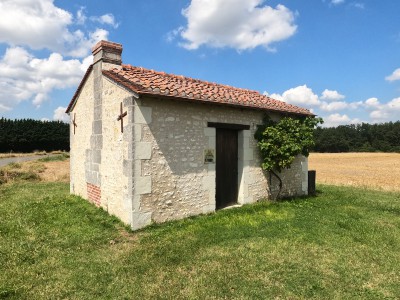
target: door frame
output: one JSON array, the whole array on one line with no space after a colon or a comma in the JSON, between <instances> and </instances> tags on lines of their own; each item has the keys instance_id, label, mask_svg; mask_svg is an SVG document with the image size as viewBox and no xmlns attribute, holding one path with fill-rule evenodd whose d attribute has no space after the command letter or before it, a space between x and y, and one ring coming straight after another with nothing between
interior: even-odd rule
<instances>
[{"instance_id":1,"label":"door frame","mask_svg":"<svg viewBox=\"0 0 400 300\"><path fill-rule=\"evenodd\" d=\"M248 133L250 129L250 125L238 124L226 123L208 122L208 127L215 128L215 139L216 137L216 129L226 129L233 130L237 132L238 151L237 168L238 172L237 177L237 196L236 203L242 204L243 197L241 194L243 191L243 171L244 167L243 146L244 148L242 134L246 130ZM217 175L215 171L215 195L214 199L215 209L217 204L216 193L216 189ZM216 162L217 164L218 157L215 157Z\"/></svg>"}]
</instances>

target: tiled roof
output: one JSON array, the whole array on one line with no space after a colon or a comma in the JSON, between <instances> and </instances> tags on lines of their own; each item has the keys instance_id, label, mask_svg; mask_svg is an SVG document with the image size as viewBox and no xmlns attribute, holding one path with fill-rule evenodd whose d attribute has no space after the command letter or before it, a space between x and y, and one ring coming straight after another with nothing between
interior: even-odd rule
<instances>
[{"instance_id":1,"label":"tiled roof","mask_svg":"<svg viewBox=\"0 0 400 300\"><path fill-rule=\"evenodd\" d=\"M250 90L237 88L225 85L213 83L182 76L173 75L133 66L123 64L121 69L102 70L104 75L127 89L140 95L149 95L172 98L189 101L195 101L258 109L304 115L313 115L309 110L292 105L260 94L259 92Z\"/></svg>"}]
</instances>

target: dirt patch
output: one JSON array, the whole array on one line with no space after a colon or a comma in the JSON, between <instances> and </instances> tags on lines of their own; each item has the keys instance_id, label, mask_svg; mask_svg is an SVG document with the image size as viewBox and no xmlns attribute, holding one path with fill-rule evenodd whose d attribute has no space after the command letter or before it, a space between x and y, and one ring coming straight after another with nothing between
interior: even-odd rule
<instances>
[{"instance_id":1,"label":"dirt patch","mask_svg":"<svg viewBox=\"0 0 400 300\"><path fill-rule=\"evenodd\" d=\"M66 161L59 161L47 162L43 163L45 167L45 170L41 173L39 175L42 181L57 182L69 182L70 180L70 169L69 160L64 160Z\"/></svg>"},{"instance_id":2,"label":"dirt patch","mask_svg":"<svg viewBox=\"0 0 400 300\"><path fill-rule=\"evenodd\" d=\"M70 174L69 159L62 161L51 161L47 162L39 161L33 161L18 163L11 163L5 166L0 168L0 184L10 183L18 181L34 181L57 182L69 182Z\"/></svg>"},{"instance_id":3,"label":"dirt patch","mask_svg":"<svg viewBox=\"0 0 400 300\"><path fill-rule=\"evenodd\" d=\"M311 153L309 157L309 170L316 170L317 183L331 184L336 185L347 185L392 191L400 191L400 153L337 153L333 154L329 153Z\"/></svg>"}]
</instances>

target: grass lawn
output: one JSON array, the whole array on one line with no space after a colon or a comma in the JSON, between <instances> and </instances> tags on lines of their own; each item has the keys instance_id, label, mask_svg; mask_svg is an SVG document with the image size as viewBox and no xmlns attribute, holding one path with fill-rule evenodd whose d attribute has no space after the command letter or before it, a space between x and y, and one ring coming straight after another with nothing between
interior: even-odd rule
<instances>
[{"instance_id":1,"label":"grass lawn","mask_svg":"<svg viewBox=\"0 0 400 300\"><path fill-rule=\"evenodd\" d=\"M400 292L400 194L344 187L318 186L319 196L276 203L264 202L212 214L150 227L135 233L130 232L116 219L77 197L69 195L67 183L24 183L0 185L0 299L271 299L275 298L284 299L398 299Z\"/></svg>"}]
</instances>

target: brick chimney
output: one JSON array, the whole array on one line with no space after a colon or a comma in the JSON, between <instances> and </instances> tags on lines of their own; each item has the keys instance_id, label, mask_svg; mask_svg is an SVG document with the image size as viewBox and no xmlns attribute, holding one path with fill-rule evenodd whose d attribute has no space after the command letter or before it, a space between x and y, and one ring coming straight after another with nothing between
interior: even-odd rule
<instances>
[{"instance_id":1,"label":"brick chimney","mask_svg":"<svg viewBox=\"0 0 400 300\"><path fill-rule=\"evenodd\" d=\"M118 43L111 42L102 40L97 43L92 49L93 59L93 64L101 62L101 69L121 68L122 61L121 57L122 51L122 45Z\"/></svg>"}]
</instances>

